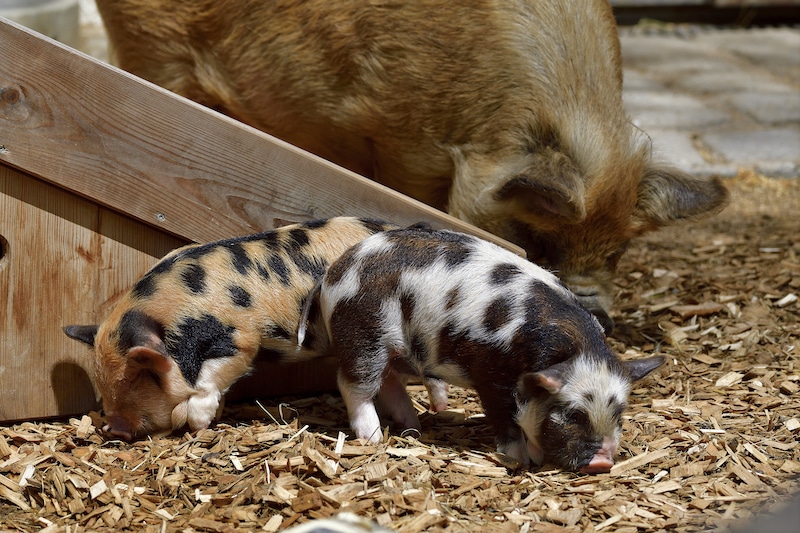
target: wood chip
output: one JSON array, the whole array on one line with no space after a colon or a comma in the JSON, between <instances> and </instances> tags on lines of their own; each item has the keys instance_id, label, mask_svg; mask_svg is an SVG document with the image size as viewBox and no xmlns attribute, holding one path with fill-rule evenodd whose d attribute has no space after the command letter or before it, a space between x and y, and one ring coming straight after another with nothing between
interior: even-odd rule
<instances>
[{"instance_id":1,"label":"wood chip","mask_svg":"<svg viewBox=\"0 0 800 533\"><path fill-rule=\"evenodd\" d=\"M744 374L736 372L729 372L716 380L715 385L717 387L729 387L740 382L744 376Z\"/></svg>"},{"instance_id":2,"label":"wood chip","mask_svg":"<svg viewBox=\"0 0 800 533\"><path fill-rule=\"evenodd\" d=\"M725 307L721 304L714 302L706 302L701 304L687 305L676 305L669 307L669 310L677 314L682 318L688 318L694 316L708 316L722 311Z\"/></svg>"},{"instance_id":3,"label":"wood chip","mask_svg":"<svg viewBox=\"0 0 800 533\"><path fill-rule=\"evenodd\" d=\"M669 455L669 450L662 449L650 452L646 452L616 464L611 469L611 475L619 475L631 469L636 469L640 467Z\"/></svg>"},{"instance_id":4,"label":"wood chip","mask_svg":"<svg viewBox=\"0 0 800 533\"><path fill-rule=\"evenodd\" d=\"M352 438L344 405L337 393L277 398L227 405L220 423L207 430L128 443L104 439L98 430L104 423L99 413L56 420L10 423L0 427L0 505L3 527L17 531L195 531L199 532L278 531L347 512L394 531L450 533L477 532L657 532L691 533L739 526L788 502L800 489L800 325L797 304L785 298L800 293L800 259L796 215L800 210L800 180L766 180L750 174L724 181L732 190L732 205L713 218L639 237L621 260L616 278L615 330L607 342L625 358L663 354L670 363L635 385L624 418L619 455L610 475L582 475L547 466L521 469L495 452L493 432L475 392L452 386L448 412L420 414L421 432L416 439L390 433L387 442L369 443ZM429 405L423 386L410 387L413 403Z\"/></svg>"}]
</instances>

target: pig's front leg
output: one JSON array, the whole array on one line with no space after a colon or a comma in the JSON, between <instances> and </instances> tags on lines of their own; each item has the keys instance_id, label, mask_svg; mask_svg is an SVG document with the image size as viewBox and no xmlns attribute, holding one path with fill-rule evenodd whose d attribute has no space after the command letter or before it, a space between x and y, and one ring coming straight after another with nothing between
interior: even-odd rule
<instances>
[{"instance_id":1,"label":"pig's front leg","mask_svg":"<svg viewBox=\"0 0 800 533\"><path fill-rule=\"evenodd\" d=\"M541 451L536 451L531 443L527 442L522 429L515 419L516 407L512 389L500 387L490 382L482 382L475 385L487 418L492 424L495 430L497 445L497 451L515 459L523 466L527 467L532 460L541 465L542 457Z\"/></svg>"},{"instance_id":2,"label":"pig's front leg","mask_svg":"<svg viewBox=\"0 0 800 533\"><path fill-rule=\"evenodd\" d=\"M211 424L217 414L221 404L221 392L217 389L206 389L199 391L188 400L187 411L187 423L192 431L208 428Z\"/></svg>"},{"instance_id":3,"label":"pig's front leg","mask_svg":"<svg viewBox=\"0 0 800 533\"><path fill-rule=\"evenodd\" d=\"M337 377L338 386L347 409L351 427L355 433L357 438L365 439L374 442L381 442L382 436L380 422L373 400L374 392L374 387L367 387L347 381L340 370Z\"/></svg>"}]
</instances>

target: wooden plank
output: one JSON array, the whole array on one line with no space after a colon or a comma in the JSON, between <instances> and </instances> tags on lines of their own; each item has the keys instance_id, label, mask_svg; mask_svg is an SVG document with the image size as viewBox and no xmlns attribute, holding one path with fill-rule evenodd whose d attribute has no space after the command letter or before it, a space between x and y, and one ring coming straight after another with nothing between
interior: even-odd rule
<instances>
[{"instance_id":1,"label":"wooden plank","mask_svg":"<svg viewBox=\"0 0 800 533\"><path fill-rule=\"evenodd\" d=\"M66 337L61 328L69 323L94 323L106 316L118 297L162 255L184 242L49 184L0 164L0 330L0 421L86 412L95 406L95 394L90 377L93 373L93 351Z\"/></svg>"},{"instance_id":2,"label":"wooden plank","mask_svg":"<svg viewBox=\"0 0 800 533\"><path fill-rule=\"evenodd\" d=\"M367 216L407 224L425 220L433 226L462 230L499 242L522 255L521 249L461 221L256 130L12 23L0 22L0 160L171 233L200 242L272 228L285 222L339 215Z\"/></svg>"}]
</instances>

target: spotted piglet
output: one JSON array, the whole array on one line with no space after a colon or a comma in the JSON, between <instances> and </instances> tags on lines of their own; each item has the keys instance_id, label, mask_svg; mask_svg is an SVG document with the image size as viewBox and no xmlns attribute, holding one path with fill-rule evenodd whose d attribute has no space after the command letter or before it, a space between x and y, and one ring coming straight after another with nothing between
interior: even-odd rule
<instances>
[{"instance_id":1,"label":"spotted piglet","mask_svg":"<svg viewBox=\"0 0 800 533\"><path fill-rule=\"evenodd\" d=\"M67 335L95 346L96 380L111 434L128 440L148 434L164 434L187 425L194 431L208 426L215 415L223 394L235 381L249 372L256 355L272 356L277 361L290 361L316 355L313 337L305 340L309 350L298 350L294 338L303 302L328 265L347 249L372 234L392 227L382 223L355 218L341 217L289 226L273 231L200 245L190 245L173 251L160 261L118 302L107 319L100 325L65 327Z\"/></svg>"},{"instance_id":2,"label":"spotted piglet","mask_svg":"<svg viewBox=\"0 0 800 533\"><path fill-rule=\"evenodd\" d=\"M421 427L401 379L409 374L475 389L497 436L498 450L526 464L548 462L564 468L591 473L610 471L619 442L623 415L632 382L642 378L662 364L663 356L621 362L606 343L602 326L551 273L491 243L459 233L411 228L385 232L366 238L331 265L317 291L321 317L340 365L338 381L356 437L377 441L382 437L374 400L391 407L390 418L401 427Z\"/></svg>"}]
</instances>

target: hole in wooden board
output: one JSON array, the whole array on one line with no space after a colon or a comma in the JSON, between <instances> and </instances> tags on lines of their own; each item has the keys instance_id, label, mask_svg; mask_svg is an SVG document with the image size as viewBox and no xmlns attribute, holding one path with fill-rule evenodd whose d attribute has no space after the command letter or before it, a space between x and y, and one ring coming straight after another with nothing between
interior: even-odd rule
<instances>
[{"instance_id":1,"label":"hole in wooden board","mask_svg":"<svg viewBox=\"0 0 800 533\"><path fill-rule=\"evenodd\" d=\"M8 247L9 247L7 239L5 239L1 234L0 237L0 265L3 263L8 253Z\"/></svg>"}]
</instances>

